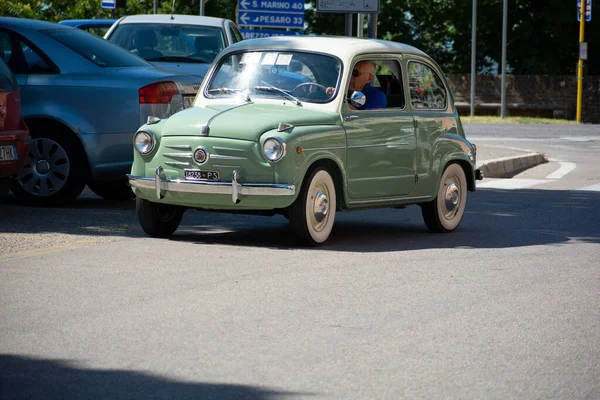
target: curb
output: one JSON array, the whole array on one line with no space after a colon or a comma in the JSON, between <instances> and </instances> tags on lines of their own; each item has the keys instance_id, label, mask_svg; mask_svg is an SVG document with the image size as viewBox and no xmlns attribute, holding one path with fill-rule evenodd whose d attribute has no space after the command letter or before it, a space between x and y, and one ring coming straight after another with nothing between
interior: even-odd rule
<instances>
[{"instance_id":1,"label":"curb","mask_svg":"<svg viewBox=\"0 0 600 400\"><path fill-rule=\"evenodd\" d=\"M543 153L530 153L523 155L506 157L483 161L478 164L476 168L481 170L486 178L510 178L518 173L541 164L549 162L547 158Z\"/></svg>"}]
</instances>

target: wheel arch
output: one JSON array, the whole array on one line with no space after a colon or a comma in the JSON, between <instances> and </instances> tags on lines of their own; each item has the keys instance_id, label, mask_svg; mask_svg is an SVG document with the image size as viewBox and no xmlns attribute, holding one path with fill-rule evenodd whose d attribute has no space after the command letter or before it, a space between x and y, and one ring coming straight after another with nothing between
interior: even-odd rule
<instances>
[{"instance_id":1,"label":"wheel arch","mask_svg":"<svg viewBox=\"0 0 600 400\"><path fill-rule=\"evenodd\" d=\"M310 164L304 174L302 181L302 186L306 185L309 175L316 169L323 166L330 174L333 180L335 186L337 206L338 209L345 207L345 202L344 177L341 166L332 158L323 157L315 160ZM299 188L298 193L300 192L301 188Z\"/></svg>"},{"instance_id":2,"label":"wheel arch","mask_svg":"<svg viewBox=\"0 0 600 400\"><path fill-rule=\"evenodd\" d=\"M440 177L449 165L454 163L459 165L463 170L465 174L467 182L467 187L468 191L475 191L475 182L474 169L471 162L463 158L451 158L444 163L443 167L440 172Z\"/></svg>"}]
</instances>

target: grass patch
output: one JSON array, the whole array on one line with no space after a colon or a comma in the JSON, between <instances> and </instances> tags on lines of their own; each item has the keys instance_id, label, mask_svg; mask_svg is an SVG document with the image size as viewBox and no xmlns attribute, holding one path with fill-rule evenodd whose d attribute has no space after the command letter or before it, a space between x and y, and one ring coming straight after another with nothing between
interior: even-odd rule
<instances>
[{"instance_id":1,"label":"grass patch","mask_svg":"<svg viewBox=\"0 0 600 400\"><path fill-rule=\"evenodd\" d=\"M509 116L502 119L498 116L460 116L461 122L468 124L475 124L479 123L484 124L576 124L576 120L571 120L547 118L529 117L513 116Z\"/></svg>"}]
</instances>

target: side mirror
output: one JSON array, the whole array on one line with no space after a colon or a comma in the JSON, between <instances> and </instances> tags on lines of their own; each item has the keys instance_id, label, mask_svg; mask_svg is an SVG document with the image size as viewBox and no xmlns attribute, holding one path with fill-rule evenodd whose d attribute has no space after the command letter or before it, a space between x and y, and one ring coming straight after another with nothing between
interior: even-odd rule
<instances>
[{"instance_id":1,"label":"side mirror","mask_svg":"<svg viewBox=\"0 0 600 400\"><path fill-rule=\"evenodd\" d=\"M358 91L354 91L351 96L350 98L350 102L355 108L359 108L363 106L366 102L366 97L362 92Z\"/></svg>"}]
</instances>

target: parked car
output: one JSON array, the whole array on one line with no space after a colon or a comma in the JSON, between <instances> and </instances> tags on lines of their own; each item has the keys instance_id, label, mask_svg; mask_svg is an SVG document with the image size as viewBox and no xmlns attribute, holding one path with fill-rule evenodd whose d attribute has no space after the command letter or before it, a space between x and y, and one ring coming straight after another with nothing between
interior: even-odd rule
<instances>
[{"instance_id":1,"label":"parked car","mask_svg":"<svg viewBox=\"0 0 600 400\"><path fill-rule=\"evenodd\" d=\"M23 168L27 160L31 138L29 131L21 115L21 97L16 78L12 72L1 58L0 61L0 195L7 194L12 182Z\"/></svg>"},{"instance_id":2,"label":"parked car","mask_svg":"<svg viewBox=\"0 0 600 400\"><path fill-rule=\"evenodd\" d=\"M78 197L86 183L96 194L107 199L132 198L131 191L127 186L125 174L130 171L132 159L132 136L149 116L168 117L192 102L200 81L196 76L162 70L103 39L76 28L49 22L10 18L0 18L0 54L16 75L22 96L22 114L33 138L28 163L11 190L25 202L42 205L65 205Z\"/></svg>"},{"instance_id":3,"label":"parked car","mask_svg":"<svg viewBox=\"0 0 600 400\"><path fill-rule=\"evenodd\" d=\"M103 37L116 20L114 19L79 19L75 20L63 20L58 23L78 28L86 31L100 37Z\"/></svg>"},{"instance_id":4,"label":"parked car","mask_svg":"<svg viewBox=\"0 0 600 400\"><path fill-rule=\"evenodd\" d=\"M213 17L186 15L172 15L155 14L151 15L136 15L123 17L116 22L105 35L105 39L122 47L162 68L194 74L203 77L217 54L226 47L243 39L238 27L231 20Z\"/></svg>"},{"instance_id":5,"label":"parked car","mask_svg":"<svg viewBox=\"0 0 600 400\"><path fill-rule=\"evenodd\" d=\"M483 176L475 169L476 147L467 140L442 70L429 56L413 47L388 41L329 37L277 37L247 40L230 46L218 56L204 81L193 106L167 119L153 120L141 127L135 135L134 161L129 179L135 193L139 221L145 233L155 237L167 237L176 232L185 209L194 208L238 213L283 214L289 219L291 231L303 243L315 245L324 243L330 235L337 211L381 207L401 208L411 204L419 204L427 227L434 232L449 232L457 228L464 214L468 191L475 191L475 180ZM408 90L407 70L426 93L443 91L443 96L428 104ZM387 98L387 106L368 108L369 96ZM283 74L287 76L285 88L279 86L278 79ZM298 77L296 86L290 85L291 73ZM346 92L352 88L351 98L347 100Z\"/></svg>"}]
</instances>

